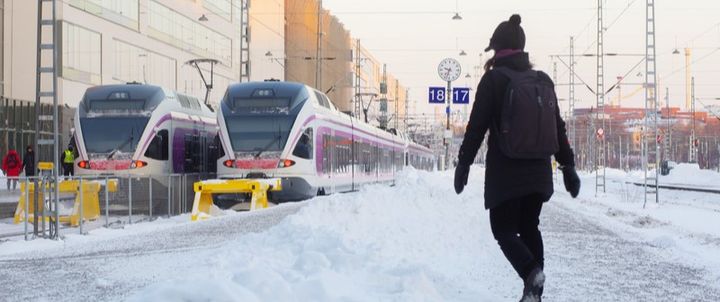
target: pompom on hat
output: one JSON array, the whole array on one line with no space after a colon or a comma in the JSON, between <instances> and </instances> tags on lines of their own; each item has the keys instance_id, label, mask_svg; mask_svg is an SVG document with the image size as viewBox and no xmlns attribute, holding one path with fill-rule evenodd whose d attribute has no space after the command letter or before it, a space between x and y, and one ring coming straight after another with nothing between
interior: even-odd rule
<instances>
[{"instance_id":1,"label":"pompom on hat","mask_svg":"<svg viewBox=\"0 0 720 302\"><path fill-rule=\"evenodd\" d=\"M525 36L523 28L520 26L521 18L518 14L513 14L508 21L501 22L496 28L490 40L489 46L485 50L486 52L492 49L497 51L503 49L516 49L523 50L525 46Z\"/></svg>"}]
</instances>

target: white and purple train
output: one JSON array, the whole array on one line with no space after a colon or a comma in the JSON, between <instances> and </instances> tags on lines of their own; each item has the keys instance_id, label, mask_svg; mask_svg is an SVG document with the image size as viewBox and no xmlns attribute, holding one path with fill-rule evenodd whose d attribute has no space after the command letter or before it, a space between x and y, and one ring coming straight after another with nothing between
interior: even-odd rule
<instances>
[{"instance_id":1,"label":"white and purple train","mask_svg":"<svg viewBox=\"0 0 720 302\"><path fill-rule=\"evenodd\" d=\"M74 139L70 142L76 146L75 174L80 175L113 175L118 174L141 175L165 175L173 173L191 173L214 172L217 157L214 140L217 135L216 114L196 98L167 90L157 86L136 84L96 86L88 89L78 107L74 121Z\"/></svg>"},{"instance_id":2,"label":"white and purple train","mask_svg":"<svg viewBox=\"0 0 720 302\"><path fill-rule=\"evenodd\" d=\"M306 85L288 82L267 81L235 84L228 88L218 110L219 138L219 155L217 170L219 178L282 178L283 190L272 195L271 200L278 202L308 199L314 196L355 190L360 186L370 183L392 183L400 170L407 165L420 169L431 170L435 164L435 158L431 150L410 140L404 136L380 129L350 116L338 110L326 95Z\"/></svg>"}]
</instances>

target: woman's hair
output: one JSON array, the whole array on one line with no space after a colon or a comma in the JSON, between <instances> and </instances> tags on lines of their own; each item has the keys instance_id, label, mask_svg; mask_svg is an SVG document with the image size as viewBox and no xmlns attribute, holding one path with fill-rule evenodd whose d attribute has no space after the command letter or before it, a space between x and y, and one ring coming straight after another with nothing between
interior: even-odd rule
<instances>
[{"instance_id":1,"label":"woman's hair","mask_svg":"<svg viewBox=\"0 0 720 302\"><path fill-rule=\"evenodd\" d=\"M495 56L494 56L489 59L486 62L484 66L484 68L485 72L486 72L492 69L494 66L496 62L496 60ZM531 62L527 61L526 64L528 65L522 67L529 69L531 69L533 68L533 64Z\"/></svg>"},{"instance_id":2,"label":"woman's hair","mask_svg":"<svg viewBox=\"0 0 720 302\"><path fill-rule=\"evenodd\" d=\"M493 55L493 57L489 59L485 62L484 67L485 72L487 72L494 66L495 62L495 58Z\"/></svg>"}]
</instances>

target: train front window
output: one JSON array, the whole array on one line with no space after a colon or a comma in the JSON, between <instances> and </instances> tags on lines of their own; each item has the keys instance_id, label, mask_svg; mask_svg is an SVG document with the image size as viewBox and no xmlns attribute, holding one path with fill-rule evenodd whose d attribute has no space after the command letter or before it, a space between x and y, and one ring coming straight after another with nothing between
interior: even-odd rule
<instances>
[{"instance_id":1,"label":"train front window","mask_svg":"<svg viewBox=\"0 0 720 302\"><path fill-rule=\"evenodd\" d=\"M252 152L259 156L263 153L282 151L287 141L290 130L295 119L295 116L285 115L264 115L241 114L225 116L225 119L234 152Z\"/></svg>"},{"instance_id":2,"label":"train front window","mask_svg":"<svg viewBox=\"0 0 720 302\"><path fill-rule=\"evenodd\" d=\"M130 153L134 152L137 147L143 132L149 121L149 117L111 117L107 116L104 117L81 118L80 122L83 138L87 152L91 154L108 154L109 157L117 157L117 155Z\"/></svg>"},{"instance_id":3,"label":"train front window","mask_svg":"<svg viewBox=\"0 0 720 302\"><path fill-rule=\"evenodd\" d=\"M265 153L282 151L288 139L289 133L297 116L297 112L291 112L291 100L284 98L235 98L232 104L233 110L225 114L225 119L233 150L236 152L251 153L258 157Z\"/></svg>"}]
</instances>

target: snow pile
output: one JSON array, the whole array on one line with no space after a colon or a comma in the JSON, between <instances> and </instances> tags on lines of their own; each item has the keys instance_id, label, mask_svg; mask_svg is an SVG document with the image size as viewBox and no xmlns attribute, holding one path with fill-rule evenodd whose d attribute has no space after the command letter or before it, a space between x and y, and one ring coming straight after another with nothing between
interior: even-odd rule
<instances>
[{"instance_id":1,"label":"snow pile","mask_svg":"<svg viewBox=\"0 0 720 302\"><path fill-rule=\"evenodd\" d=\"M720 173L710 170L704 170L699 168L698 164L693 164L681 163L671 170L669 175L660 178L660 184L677 184L686 185L694 187L716 187L720 189Z\"/></svg>"},{"instance_id":2,"label":"snow pile","mask_svg":"<svg viewBox=\"0 0 720 302\"><path fill-rule=\"evenodd\" d=\"M132 297L131 301L213 300L218 301L340 301L497 301L501 299L490 292L520 292L519 283L492 238L482 200L482 170L476 167L471 177L472 184L462 196L455 195L451 185L452 173L428 173L420 171L407 171L396 186L372 185L355 194L339 194L310 200L301 211L265 232L249 235L207 252L194 270L196 274L153 285Z\"/></svg>"}]
</instances>

